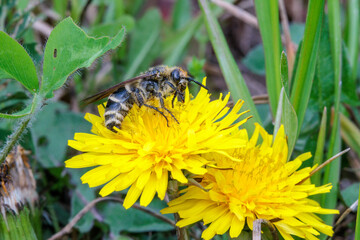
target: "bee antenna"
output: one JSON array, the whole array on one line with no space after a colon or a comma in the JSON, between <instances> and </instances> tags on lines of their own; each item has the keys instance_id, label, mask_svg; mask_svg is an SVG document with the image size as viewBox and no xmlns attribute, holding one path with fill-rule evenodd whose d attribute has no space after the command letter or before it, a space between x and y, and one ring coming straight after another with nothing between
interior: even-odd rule
<instances>
[{"instance_id":1,"label":"bee antenna","mask_svg":"<svg viewBox=\"0 0 360 240\"><path fill-rule=\"evenodd\" d=\"M189 81L193 82L200 86L201 87L206 88L204 89L210 90L208 88L199 82L190 77L185 78Z\"/></svg>"}]
</instances>

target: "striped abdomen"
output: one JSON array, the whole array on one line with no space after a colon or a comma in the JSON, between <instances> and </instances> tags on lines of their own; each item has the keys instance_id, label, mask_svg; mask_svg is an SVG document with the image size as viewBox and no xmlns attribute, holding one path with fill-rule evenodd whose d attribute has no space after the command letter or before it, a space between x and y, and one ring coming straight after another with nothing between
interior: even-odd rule
<instances>
[{"instance_id":1,"label":"striped abdomen","mask_svg":"<svg viewBox=\"0 0 360 240\"><path fill-rule=\"evenodd\" d=\"M115 131L113 128L114 126L120 129L122 121L128 113L132 107L134 103L134 100L130 93L124 88L120 88L109 96L106 107L105 114L105 126L109 129L113 131Z\"/></svg>"}]
</instances>

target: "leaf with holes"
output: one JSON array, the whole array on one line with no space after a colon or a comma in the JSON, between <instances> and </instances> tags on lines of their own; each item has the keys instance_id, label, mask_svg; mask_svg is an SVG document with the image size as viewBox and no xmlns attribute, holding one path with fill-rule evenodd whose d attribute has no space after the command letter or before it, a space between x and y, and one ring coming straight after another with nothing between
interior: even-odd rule
<instances>
[{"instance_id":1,"label":"leaf with holes","mask_svg":"<svg viewBox=\"0 0 360 240\"><path fill-rule=\"evenodd\" d=\"M70 74L74 73L78 68L88 67L99 57L109 50L114 49L122 43L125 34L125 30L123 27L113 38L107 37L95 38L87 36L85 32L75 24L71 18L66 18L57 25L52 32L47 42L44 55L43 76L42 84L40 89L40 93L48 98L53 96L52 91L53 91L61 87L65 82Z\"/></svg>"}]
</instances>

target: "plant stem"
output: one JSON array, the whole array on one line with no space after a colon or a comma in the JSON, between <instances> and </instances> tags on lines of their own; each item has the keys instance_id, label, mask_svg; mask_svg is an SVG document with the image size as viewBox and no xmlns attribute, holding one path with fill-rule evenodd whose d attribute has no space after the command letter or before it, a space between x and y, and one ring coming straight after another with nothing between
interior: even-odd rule
<instances>
[{"instance_id":1,"label":"plant stem","mask_svg":"<svg viewBox=\"0 0 360 240\"><path fill-rule=\"evenodd\" d=\"M7 156L13 148L17 142L19 138L27 127L32 117L32 114L30 114L26 116L20 121L20 125L16 130L16 131L11 134L8 138L9 138L5 145L1 151L0 160L0 164L5 160Z\"/></svg>"},{"instance_id":2,"label":"plant stem","mask_svg":"<svg viewBox=\"0 0 360 240\"><path fill-rule=\"evenodd\" d=\"M53 240L60 239L65 235L70 233L72 229L80 219L94 207L98 203L104 201L114 201L123 204L124 200L116 197L100 197L102 198L97 198L92 201L86 205L83 209L78 212L67 225L58 232L49 238L48 240ZM131 207L140 210L165 222L171 225L176 225L174 224L176 223L169 219L150 209L135 204Z\"/></svg>"},{"instance_id":3,"label":"plant stem","mask_svg":"<svg viewBox=\"0 0 360 240\"><path fill-rule=\"evenodd\" d=\"M168 190L169 195L169 199L172 200L180 196L179 195L179 194L177 181L173 180L175 181L169 181ZM180 240L188 240L189 238L188 233L186 228L179 228L177 225L176 227L176 231L177 239ZM175 222L178 222L180 219L180 217L178 213L174 213Z\"/></svg>"},{"instance_id":4,"label":"plant stem","mask_svg":"<svg viewBox=\"0 0 360 240\"><path fill-rule=\"evenodd\" d=\"M6 142L4 147L1 149L0 154L0 164L5 160L7 156L13 148L18 141L22 134L25 130L32 119L38 111L40 107L44 100L40 95L36 94L35 93L32 103L31 112L20 120L19 125L15 131L9 136L7 142Z\"/></svg>"}]
</instances>

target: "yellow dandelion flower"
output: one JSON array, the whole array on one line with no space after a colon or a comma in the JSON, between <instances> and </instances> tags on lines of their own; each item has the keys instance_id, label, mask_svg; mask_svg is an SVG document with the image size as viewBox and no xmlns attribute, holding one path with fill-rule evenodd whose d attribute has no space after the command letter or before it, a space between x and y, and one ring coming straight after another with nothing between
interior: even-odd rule
<instances>
[{"instance_id":1,"label":"yellow dandelion flower","mask_svg":"<svg viewBox=\"0 0 360 240\"><path fill-rule=\"evenodd\" d=\"M243 113L239 113L243 102L239 100L230 112L227 106L230 94L210 102L210 94L203 87L194 99L190 99L189 90L186 91L185 102L176 102L172 109L171 96L165 99L165 107L171 110L173 114L180 123L169 117L169 126L162 115L150 108L134 106L122 123L121 130L115 133L104 127L104 107L99 105L98 109L100 116L86 114L85 119L92 123L92 134L82 133L76 133L73 140L69 141L68 145L84 153L73 157L65 162L67 168L81 168L98 166L83 175L81 179L83 183L88 183L91 188L107 183L100 191L100 196L106 196L115 191L120 191L130 187L124 202L125 209L131 207L141 195L140 204L146 206L151 202L156 192L159 198L163 199L167 189L169 172L172 178L182 183L188 182L182 170L185 170L193 174L203 174L207 171L203 166L210 161L199 154L210 153L217 153L225 156L230 148L243 146L246 142L247 137L245 131L237 130L245 120L235 123ZM157 106L157 102L153 101L152 105Z\"/></svg>"},{"instance_id":2,"label":"yellow dandelion flower","mask_svg":"<svg viewBox=\"0 0 360 240\"><path fill-rule=\"evenodd\" d=\"M307 198L312 195L329 192L331 188L330 184L318 187L310 183L309 179L302 181L309 177L310 172L314 169L309 167L298 170L302 163L311 157L310 153L302 154L292 161L287 162L288 150L284 128L280 128L273 143L272 138L264 129L257 125L254 133L248 144L235 150L232 155L242 161L235 162L217 155L218 168L209 168L207 173L202 178L201 184L204 189L194 186L190 186L182 191L186 193L169 202L169 206L161 211L163 214L179 212L181 219L177 224L180 228L201 220L210 226L202 234L203 239L211 239L216 234L223 234L228 230L232 238L238 237L243 229L246 222L251 230L255 219L265 219L271 221L285 240L292 239L292 235L308 239L318 239L319 232L332 236L333 232L332 227L327 225L314 214L337 214L338 210L324 209L315 201ZM263 139L262 145L256 146L259 133Z\"/></svg>"}]
</instances>

